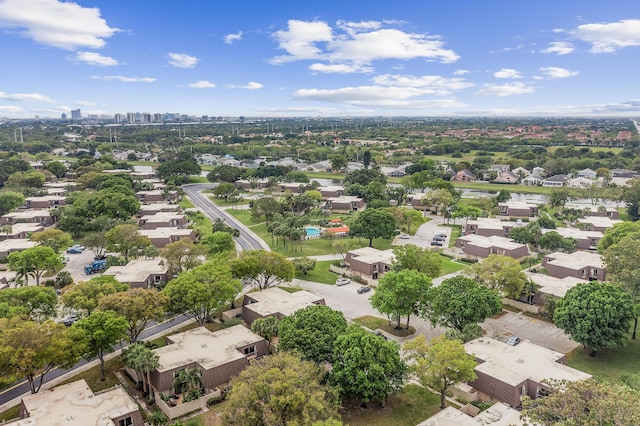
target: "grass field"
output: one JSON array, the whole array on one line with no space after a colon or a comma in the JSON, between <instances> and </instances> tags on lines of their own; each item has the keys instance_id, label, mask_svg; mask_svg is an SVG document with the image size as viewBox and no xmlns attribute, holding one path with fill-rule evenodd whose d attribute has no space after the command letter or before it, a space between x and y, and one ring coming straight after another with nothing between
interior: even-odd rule
<instances>
[{"instance_id":1,"label":"grass field","mask_svg":"<svg viewBox=\"0 0 640 426\"><path fill-rule=\"evenodd\" d=\"M327 284L334 284L338 276L336 273L330 271L329 267L333 262L331 259L326 261L317 261L314 270L309 271L307 275L304 275L297 271L295 273L295 278L310 281Z\"/></svg>"},{"instance_id":2,"label":"grass field","mask_svg":"<svg viewBox=\"0 0 640 426\"><path fill-rule=\"evenodd\" d=\"M486 182L452 182L455 187L458 188L473 189L481 191L488 191L499 192L500 190L505 189L512 193L548 194L553 192L555 188L538 186L516 185L497 184Z\"/></svg>"},{"instance_id":3,"label":"grass field","mask_svg":"<svg viewBox=\"0 0 640 426\"><path fill-rule=\"evenodd\" d=\"M442 260L442 265L440 273L440 276L445 275L456 272L468 267L470 265L457 261L455 261L445 256L441 256Z\"/></svg>"},{"instance_id":4,"label":"grass field","mask_svg":"<svg viewBox=\"0 0 640 426\"><path fill-rule=\"evenodd\" d=\"M593 375L595 378L605 380L612 383L620 383L620 375L623 373L630 373L637 374L640 363L640 340L629 340L626 346L621 348L615 349L602 350L598 352L596 357L590 357L587 351L580 347L571 352L567 357L567 364L572 367Z\"/></svg>"}]
</instances>

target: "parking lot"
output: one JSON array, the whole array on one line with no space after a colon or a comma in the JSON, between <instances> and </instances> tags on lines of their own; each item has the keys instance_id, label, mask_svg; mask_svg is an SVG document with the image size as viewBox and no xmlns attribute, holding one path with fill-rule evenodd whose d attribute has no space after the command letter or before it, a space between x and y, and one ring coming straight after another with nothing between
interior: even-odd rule
<instances>
[{"instance_id":1,"label":"parking lot","mask_svg":"<svg viewBox=\"0 0 640 426\"><path fill-rule=\"evenodd\" d=\"M70 272L74 280L74 282L83 281L88 279L84 272L84 266L91 263L94 259L93 251L86 249L81 253L73 254L75 253L63 254L69 259L63 270Z\"/></svg>"}]
</instances>

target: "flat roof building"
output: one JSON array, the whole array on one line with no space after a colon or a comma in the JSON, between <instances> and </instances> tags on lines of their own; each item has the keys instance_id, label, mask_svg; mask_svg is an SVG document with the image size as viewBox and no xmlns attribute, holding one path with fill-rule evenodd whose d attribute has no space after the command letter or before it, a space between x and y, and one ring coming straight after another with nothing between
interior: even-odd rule
<instances>
[{"instance_id":1,"label":"flat roof building","mask_svg":"<svg viewBox=\"0 0 640 426\"><path fill-rule=\"evenodd\" d=\"M604 281L607 271L603 259L599 254L591 252L575 252L570 254L561 252L554 252L544 256L542 266L547 269L548 275L559 278L572 277L587 280L593 280Z\"/></svg>"},{"instance_id":2,"label":"flat roof building","mask_svg":"<svg viewBox=\"0 0 640 426\"><path fill-rule=\"evenodd\" d=\"M272 287L261 291L248 293L244 296L242 317L249 325L257 319L272 316L282 320L282 317L290 315L299 310L314 305L325 305L325 299L304 290L290 293L277 287Z\"/></svg>"},{"instance_id":3,"label":"flat roof building","mask_svg":"<svg viewBox=\"0 0 640 426\"><path fill-rule=\"evenodd\" d=\"M159 258L151 259L140 258L129 261L128 265L120 266L111 266L101 275L112 276L119 282L127 284L132 288L152 288L160 284L168 282L167 273L168 269L163 259Z\"/></svg>"},{"instance_id":4,"label":"flat roof building","mask_svg":"<svg viewBox=\"0 0 640 426\"><path fill-rule=\"evenodd\" d=\"M461 411L449 406L443 410L426 420L416 426L520 426L525 424L520 418L521 413L508 405L504 403L498 402L486 410L473 417Z\"/></svg>"}]
</instances>

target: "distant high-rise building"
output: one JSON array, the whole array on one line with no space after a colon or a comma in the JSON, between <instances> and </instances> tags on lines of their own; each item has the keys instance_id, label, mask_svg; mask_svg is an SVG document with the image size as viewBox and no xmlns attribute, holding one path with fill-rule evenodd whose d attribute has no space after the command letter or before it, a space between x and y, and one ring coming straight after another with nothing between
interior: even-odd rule
<instances>
[{"instance_id":1,"label":"distant high-rise building","mask_svg":"<svg viewBox=\"0 0 640 426\"><path fill-rule=\"evenodd\" d=\"M66 113L62 113L61 115L61 119L64 120L68 119L67 118L67 117Z\"/></svg>"},{"instance_id":2,"label":"distant high-rise building","mask_svg":"<svg viewBox=\"0 0 640 426\"><path fill-rule=\"evenodd\" d=\"M132 112L128 112L126 113L127 117L127 121L130 123L135 123L136 121L136 113Z\"/></svg>"},{"instance_id":3,"label":"distant high-rise building","mask_svg":"<svg viewBox=\"0 0 640 426\"><path fill-rule=\"evenodd\" d=\"M81 114L81 110L79 109L75 109L77 110L71 110L71 119L76 120L77 120L82 118Z\"/></svg>"},{"instance_id":4,"label":"distant high-rise building","mask_svg":"<svg viewBox=\"0 0 640 426\"><path fill-rule=\"evenodd\" d=\"M151 123L151 114L149 113L142 113L142 122L145 123Z\"/></svg>"},{"instance_id":5,"label":"distant high-rise building","mask_svg":"<svg viewBox=\"0 0 640 426\"><path fill-rule=\"evenodd\" d=\"M153 122L159 123L163 122L163 115L159 113L155 113L153 116Z\"/></svg>"},{"instance_id":6,"label":"distant high-rise building","mask_svg":"<svg viewBox=\"0 0 640 426\"><path fill-rule=\"evenodd\" d=\"M115 122L118 123L122 123L122 118L123 118L121 114L118 113L114 115Z\"/></svg>"}]
</instances>

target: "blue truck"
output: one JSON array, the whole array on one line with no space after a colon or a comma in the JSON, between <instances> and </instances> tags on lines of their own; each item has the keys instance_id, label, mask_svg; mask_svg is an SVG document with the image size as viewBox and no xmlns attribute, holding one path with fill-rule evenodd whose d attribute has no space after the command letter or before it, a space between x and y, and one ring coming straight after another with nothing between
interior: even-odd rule
<instances>
[{"instance_id":1,"label":"blue truck","mask_svg":"<svg viewBox=\"0 0 640 426\"><path fill-rule=\"evenodd\" d=\"M103 260L96 260L91 263L92 264L87 265L84 267L84 271L86 275L90 275L94 273L98 273L106 268L106 259L101 259Z\"/></svg>"}]
</instances>

